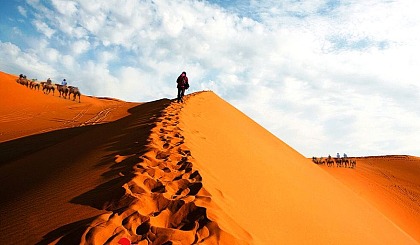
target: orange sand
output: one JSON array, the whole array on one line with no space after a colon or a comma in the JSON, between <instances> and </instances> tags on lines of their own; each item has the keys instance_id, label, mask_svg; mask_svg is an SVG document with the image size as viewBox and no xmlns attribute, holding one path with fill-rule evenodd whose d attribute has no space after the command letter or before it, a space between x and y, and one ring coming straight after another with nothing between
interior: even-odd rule
<instances>
[{"instance_id":1,"label":"orange sand","mask_svg":"<svg viewBox=\"0 0 420 245\"><path fill-rule=\"evenodd\" d=\"M57 91L53 94L46 95L40 90L31 89L22 85L16 83L17 76L0 72L0 126L0 142L35 134L53 131L59 129L90 125L114 121L127 115L127 109L135 106L138 104L124 102L113 99L100 99L82 95L80 103L73 101L73 96L69 99L65 99L59 96Z\"/></svg>"},{"instance_id":2,"label":"orange sand","mask_svg":"<svg viewBox=\"0 0 420 245\"><path fill-rule=\"evenodd\" d=\"M368 201L379 210L419 242L420 240L420 158L409 156L378 156L372 157L355 158L358 164L355 169L320 166L325 170L350 188L361 197Z\"/></svg>"},{"instance_id":3,"label":"orange sand","mask_svg":"<svg viewBox=\"0 0 420 245\"><path fill-rule=\"evenodd\" d=\"M213 202L240 227L249 233L254 244L417 244L417 242L367 202L329 175L277 138L211 92L190 98L182 112L182 123L180 127L184 129L185 138L203 178L203 185L212 196ZM219 219L220 226L227 231L238 236L245 237L230 223ZM211 220L213 211L210 207L209 211Z\"/></svg>"},{"instance_id":4,"label":"orange sand","mask_svg":"<svg viewBox=\"0 0 420 245\"><path fill-rule=\"evenodd\" d=\"M16 76L0 73L0 143L0 167L0 213L1 221L0 244L33 244L42 240L43 236L55 229L70 223L103 213L103 211L79 204L84 202L88 203L94 200L78 200L70 202L74 198L100 184L106 182L107 177L100 176L110 170L107 164L107 154L119 148L118 138L127 122L118 121L112 125L100 124L113 121L130 114L127 110L135 111L136 104L104 99L99 99L82 96L81 103L66 99L60 98L56 95L46 95L41 91L35 91L16 83ZM90 125L84 127L80 125Z\"/></svg>"},{"instance_id":5,"label":"orange sand","mask_svg":"<svg viewBox=\"0 0 420 245\"><path fill-rule=\"evenodd\" d=\"M419 244L404 231L412 233L367 197L358 195L346 186L211 92L198 93L189 96L183 105L166 99L140 104L82 96L81 103L31 90L15 82L16 76L0 73L0 187L0 213L1 217L0 244L116 244L123 237L137 244L265 244ZM395 214L403 213L406 207L395 205Z\"/></svg>"}]
</instances>

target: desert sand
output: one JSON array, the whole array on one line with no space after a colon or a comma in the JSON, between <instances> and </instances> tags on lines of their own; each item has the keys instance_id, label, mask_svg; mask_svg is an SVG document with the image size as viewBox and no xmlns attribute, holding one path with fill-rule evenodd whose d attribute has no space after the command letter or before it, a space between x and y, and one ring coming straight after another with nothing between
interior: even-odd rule
<instances>
[{"instance_id":1,"label":"desert sand","mask_svg":"<svg viewBox=\"0 0 420 245\"><path fill-rule=\"evenodd\" d=\"M357 164L356 169L341 168L333 167L327 167L324 165L318 165L323 169L335 177L364 199L368 201L396 224L418 241L420 241L420 157L397 155L390 155L388 156L375 156L350 158L356 160Z\"/></svg>"},{"instance_id":2,"label":"desert sand","mask_svg":"<svg viewBox=\"0 0 420 245\"><path fill-rule=\"evenodd\" d=\"M359 186L352 184L352 174L341 177L333 171L316 165L212 92L201 92L188 95L184 104L167 99L144 103L130 103L117 100L82 96L81 103L33 90L16 83L16 76L0 73L0 212L1 217L0 244L116 244L124 238L135 244L418 244L418 229L410 227L419 223L416 218L407 220L404 216L410 209L400 203L394 203L389 213L379 199L368 193L367 188L382 190L382 185L372 186L367 182L358 182ZM403 176L413 183L410 190L418 193L417 173L409 175L410 167L418 169L418 165L408 165ZM397 192L388 192L388 198L398 198ZM395 171L378 166L374 171ZM382 177L372 174L367 178L376 178L379 184ZM359 169L359 165L352 173L357 179Z\"/></svg>"}]
</instances>

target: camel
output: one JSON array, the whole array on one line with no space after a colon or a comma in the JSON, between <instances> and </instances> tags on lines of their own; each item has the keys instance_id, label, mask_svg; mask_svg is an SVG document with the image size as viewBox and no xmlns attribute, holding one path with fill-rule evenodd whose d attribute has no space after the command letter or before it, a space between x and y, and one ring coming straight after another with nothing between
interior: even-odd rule
<instances>
[{"instance_id":1,"label":"camel","mask_svg":"<svg viewBox=\"0 0 420 245\"><path fill-rule=\"evenodd\" d=\"M340 158L335 158L335 160L337 167L342 167L343 165L342 159Z\"/></svg>"},{"instance_id":2,"label":"camel","mask_svg":"<svg viewBox=\"0 0 420 245\"><path fill-rule=\"evenodd\" d=\"M55 86L56 86L59 93L60 98L62 95L65 98L67 98L67 96L69 93L69 88L65 85L55 84Z\"/></svg>"},{"instance_id":3,"label":"camel","mask_svg":"<svg viewBox=\"0 0 420 245\"><path fill-rule=\"evenodd\" d=\"M31 89L35 89L36 91L36 88L39 92L40 88L40 83L35 81L30 81L29 86Z\"/></svg>"},{"instance_id":4,"label":"camel","mask_svg":"<svg viewBox=\"0 0 420 245\"><path fill-rule=\"evenodd\" d=\"M321 156L319 159L315 157L313 157L312 160L315 164L322 164L320 165L325 164L325 162Z\"/></svg>"},{"instance_id":5,"label":"camel","mask_svg":"<svg viewBox=\"0 0 420 245\"><path fill-rule=\"evenodd\" d=\"M17 79L17 83L18 83L27 87L29 86L29 84L28 80L24 77L21 77Z\"/></svg>"},{"instance_id":6,"label":"camel","mask_svg":"<svg viewBox=\"0 0 420 245\"><path fill-rule=\"evenodd\" d=\"M356 160L350 160L350 166L351 168L355 168L356 166Z\"/></svg>"},{"instance_id":7,"label":"camel","mask_svg":"<svg viewBox=\"0 0 420 245\"><path fill-rule=\"evenodd\" d=\"M351 166L349 166L350 163L348 158L346 157L342 159L342 162L346 168Z\"/></svg>"},{"instance_id":8,"label":"camel","mask_svg":"<svg viewBox=\"0 0 420 245\"><path fill-rule=\"evenodd\" d=\"M334 160L330 157L332 156L329 156L326 161L327 166L329 167L333 167L334 165Z\"/></svg>"},{"instance_id":9,"label":"camel","mask_svg":"<svg viewBox=\"0 0 420 245\"><path fill-rule=\"evenodd\" d=\"M45 94L49 94L52 90L53 94L54 97L55 88L54 85L50 84L42 83L43 85L43 89L42 89L44 93Z\"/></svg>"},{"instance_id":10,"label":"camel","mask_svg":"<svg viewBox=\"0 0 420 245\"><path fill-rule=\"evenodd\" d=\"M79 89L78 88L78 87L71 86L67 87L69 88L68 94L70 99L70 95L73 94L73 102L76 98L76 96L78 96L79 102L80 104L80 98L81 94Z\"/></svg>"}]
</instances>

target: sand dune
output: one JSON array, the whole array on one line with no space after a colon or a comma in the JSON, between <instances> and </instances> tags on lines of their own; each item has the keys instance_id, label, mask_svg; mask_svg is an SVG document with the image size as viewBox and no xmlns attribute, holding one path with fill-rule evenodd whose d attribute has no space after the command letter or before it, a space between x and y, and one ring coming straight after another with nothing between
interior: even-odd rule
<instances>
[{"instance_id":1,"label":"sand dune","mask_svg":"<svg viewBox=\"0 0 420 245\"><path fill-rule=\"evenodd\" d=\"M121 134L120 130L127 122L117 121L115 126L100 123L112 121L131 114L126 109L133 111L139 110L136 104L109 100L102 100L82 96L82 104L51 95L46 95L39 91L35 91L15 83L16 76L1 73L0 78L0 102L1 106L0 123L1 140L0 147L0 207L1 221L0 244L32 244L41 240L44 235L53 230L69 223L103 213L100 209L93 208L70 201L75 197L106 181L106 176L100 177L110 169L106 164L107 154L114 148L111 139L118 140L117 136ZM109 130L107 134L102 133Z\"/></svg>"},{"instance_id":2,"label":"sand dune","mask_svg":"<svg viewBox=\"0 0 420 245\"><path fill-rule=\"evenodd\" d=\"M356 170L343 168L319 166L335 177L355 192L361 197L369 202L420 243L420 158L411 156L391 156L356 157L357 165Z\"/></svg>"},{"instance_id":3,"label":"sand dune","mask_svg":"<svg viewBox=\"0 0 420 245\"><path fill-rule=\"evenodd\" d=\"M354 190L314 164L210 91L190 95L182 105L166 99L140 104L83 96L80 103L31 90L16 83L13 75L0 74L0 86L8 88L1 92L0 124L1 132L0 155L1 217L0 244L117 244L122 238L137 244L419 244L405 231L410 231L364 195L358 195ZM404 209L396 204L395 209Z\"/></svg>"},{"instance_id":4,"label":"sand dune","mask_svg":"<svg viewBox=\"0 0 420 245\"><path fill-rule=\"evenodd\" d=\"M43 133L65 128L69 128L87 125L92 125L114 121L127 115L127 109L137 105L136 103L129 103L107 98L100 99L82 95L81 98L81 104L71 99L65 99L59 96L57 92L46 95L40 90L31 89L16 83L17 76L0 72L0 126L0 142L35 134Z\"/></svg>"},{"instance_id":5,"label":"sand dune","mask_svg":"<svg viewBox=\"0 0 420 245\"><path fill-rule=\"evenodd\" d=\"M418 243L398 227L388 218L354 193L287 145L212 93L204 93L190 99L182 112L181 128L185 129L185 139L190 148L203 179L203 185L212 196L212 200L245 230L251 234L253 243L258 244L414 244ZM226 230L234 234L235 230L227 225ZM219 221L221 227L224 228L223 222Z\"/></svg>"}]
</instances>

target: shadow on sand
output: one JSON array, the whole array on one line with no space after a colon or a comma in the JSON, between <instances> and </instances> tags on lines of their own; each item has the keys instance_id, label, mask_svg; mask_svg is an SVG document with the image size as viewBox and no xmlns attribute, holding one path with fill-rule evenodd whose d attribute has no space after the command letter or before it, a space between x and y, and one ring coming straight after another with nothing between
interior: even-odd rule
<instances>
[{"instance_id":1,"label":"shadow on sand","mask_svg":"<svg viewBox=\"0 0 420 245\"><path fill-rule=\"evenodd\" d=\"M12 165L27 164L31 170L26 170L25 177L14 181L17 183L8 183L7 186L18 185L20 191L12 190L1 193L3 197L9 194L22 195L22 188L34 188L35 183L30 182L42 181L46 178L54 178L54 171L62 169L64 164L70 165L77 164L80 159L95 148L105 149L106 155L102 155L99 162L88 163L93 168L104 167L108 170L92 178L97 178L101 184L83 194L71 198L70 203L93 207L99 210L114 211L122 207L113 203L125 194L122 185L130 180L133 175L133 167L139 162L139 158L147 149L148 140L151 130L156 125L156 120L170 103L169 98L141 104L129 110L130 116L106 124L59 130L43 134L31 136L7 142L0 143L0 168L8 167L20 171L20 166ZM87 225L93 221L97 216L92 217L66 224L44 235L42 240L36 244L47 244L61 238L59 244L80 244L80 238ZM58 148L57 144L68 145L60 152L47 156L39 153L53 147ZM67 156L65 162L58 166L52 163L44 163L44 158L51 158L63 156ZM29 163L21 163L22 159L32 154L43 155L35 160L33 164ZM115 163L115 155L128 156L123 162ZM89 144L85 142L78 148L74 143L81 140L89 140ZM37 168L47 168L49 171L36 171ZM7 181L4 175L0 174L1 180ZM44 166L32 166L40 163ZM79 148L82 153L77 152ZM69 141L72 137L74 141ZM65 213L66 209L61 211Z\"/></svg>"}]
</instances>

